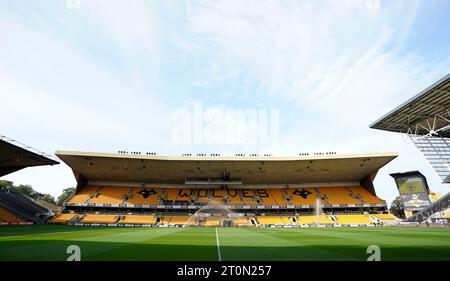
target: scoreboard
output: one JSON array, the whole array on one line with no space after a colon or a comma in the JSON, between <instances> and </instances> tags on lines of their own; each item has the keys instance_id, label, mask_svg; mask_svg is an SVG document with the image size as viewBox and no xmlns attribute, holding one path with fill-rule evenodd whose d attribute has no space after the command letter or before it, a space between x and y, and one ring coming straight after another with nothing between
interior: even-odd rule
<instances>
[{"instance_id":1,"label":"scoreboard","mask_svg":"<svg viewBox=\"0 0 450 281\"><path fill-rule=\"evenodd\" d=\"M402 173L390 174L395 180L402 202L403 202L405 211L419 211L431 205L431 202L429 198L429 189L427 184L426 179L420 172L416 171Z\"/></svg>"}]
</instances>

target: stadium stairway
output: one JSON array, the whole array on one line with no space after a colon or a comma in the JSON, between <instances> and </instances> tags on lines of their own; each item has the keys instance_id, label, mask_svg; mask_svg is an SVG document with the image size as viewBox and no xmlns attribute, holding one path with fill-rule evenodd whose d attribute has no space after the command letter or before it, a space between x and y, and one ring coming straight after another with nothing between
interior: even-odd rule
<instances>
[{"instance_id":1,"label":"stadium stairway","mask_svg":"<svg viewBox=\"0 0 450 281\"><path fill-rule=\"evenodd\" d=\"M316 193L317 198L319 198L322 204L323 205L327 205L331 203L328 202L328 198L326 194L321 193L320 189L318 188L314 188L314 190Z\"/></svg>"},{"instance_id":2,"label":"stadium stairway","mask_svg":"<svg viewBox=\"0 0 450 281\"><path fill-rule=\"evenodd\" d=\"M76 216L69 220L68 223L73 224L78 223L86 216L84 215L76 215Z\"/></svg>"},{"instance_id":3,"label":"stadium stairway","mask_svg":"<svg viewBox=\"0 0 450 281\"><path fill-rule=\"evenodd\" d=\"M359 201L359 203L363 204L366 203L359 194L358 194L354 192L353 191L350 187L346 187L346 189L349 194L349 196Z\"/></svg>"},{"instance_id":4,"label":"stadium stairway","mask_svg":"<svg viewBox=\"0 0 450 281\"><path fill-rule=\"evenodd\" d=\"M292 199L291 195L289 193L287 188L283 188L282 191L284 201L288 204L286 205L292 205L293 200Z\"/></svg>"}]
</instances>

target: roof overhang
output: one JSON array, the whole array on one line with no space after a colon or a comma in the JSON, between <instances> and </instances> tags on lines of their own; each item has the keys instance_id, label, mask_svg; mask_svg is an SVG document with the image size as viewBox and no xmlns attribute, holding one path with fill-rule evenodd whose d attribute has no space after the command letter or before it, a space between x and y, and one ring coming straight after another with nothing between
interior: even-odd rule
<instances>
[{"instance_id":1,"label":"roof overhang","mask_svg":"<svg viewBox=\"0 0 450 281\"><path fill-rule=\"evenodd\" d=\"M58 151L54 153L72 169L77 180L122 182L176 184L184 184L187 177L191 178L214 177L220 178L225 173L232 178L239 178L243 184L288 184L360 181L371 175L375 174L382 167L397 157L398 153L380 153L341 155L302 156L296 157L182 157L136 155L67 151Z\"/></svg>"},{"instance_id":2,"label":"roof overhang","mask_svg":"<svg viewBox=\"0 0 450 281\"><path fill-rule=\"evenodd\" d=\"M418 135L426 135L433 131L437 136L450 137L450 107L450 74L447 75L393 110L370 125L370 128L402 133Z\"/></svg>"},{"instance_id":3,"label":"roof overhang","mask_svg":"<svg viewBox=\"0 0 450 281\"><path fill-rule=\"evenodd\" d=\"M27 167L59 164L59 162L49 158L46 154L38 152L32 152L30 147L20 147L21 143L14 144L14 141L5 137L0 136L0 177Z\"/></svg>"}]
</instances>

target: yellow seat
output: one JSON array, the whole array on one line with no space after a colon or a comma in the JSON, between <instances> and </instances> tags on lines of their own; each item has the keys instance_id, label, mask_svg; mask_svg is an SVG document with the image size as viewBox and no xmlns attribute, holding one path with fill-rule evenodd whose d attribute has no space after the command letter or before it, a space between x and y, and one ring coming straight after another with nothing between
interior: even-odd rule
<instances>
[{"instance_id":1,"label":"yellow seat","mask_svg":"<svg viewBox=\"0 0 450 281\"><path fill-rule=\"evenodd\" d=\"M76 215L77 214L59 214L55 216L48 220L48 222L53 223L66 223L73 219Z\"/></svg>"},{"instance_id":2,"label":"yellow seat","mask_svg":"<svg viewBox=\"0 0 450 281\"><path fill-rule=\"evenodd\" d=\"M250 225L249 220L249 218L247 217L235 217L233 221L235 225L240 226L246 226Z\"/></svg>"},{"instance_id":3,"label":"yellow seat","mask_svg":"<svg viewBox=\"0 0 450 281\"><path fill-rule=\"evenodd\" d=\"M68 199L66 203L87 203L90 197L90 195L95 193L97 189L97 187L91 186L87 186L83 188L71 197Z\"/></svg>"},{"instance_id":4,"label":"yellow seat","mask_svg":"<svg viewBox=\"0 0 450 281\"><path fill-rule=\"evenodd\" d=\"M5 209L0 207L0 221L10 223L14 223L23 222L23 220L19 217Z\"/></svg>"},{"instance_id":5,"label":"yellow seat","mask_svg":"<svg viewBox=\"0 0 450 281\"><path fill-rule=\"evenodd\" d=\"M385 203L384 201L377 197L372 194L364 188L362 187L350 187L351 191L359 195L364 202L370 204L381 204Z\"/></svg>"},{"instance_id":6,"label":"yellow seat","mask_svg":"<svg viewBox=\"0 0 450 281\"><path fill-rule=\"evenodd\" d=\"M336 217L339 223L342 224L371 224L373 223L369 218L367 215L336 215Z\"/></svg>"},{"instance_id":7,"label":"yellow seat","mask_svg":"<svg viewBox=\"0 0 450 281\"><path fill-rule=\"evenodd\" d=\"M99 195L89 200L89 203L100 204L122 204L124 201L124 197L126 193L127 195L128 189L129 188L123 187L101 187L98 192Z\"/></svg>"},{"instance_id":8,"label":"yellow seat","mask_svg":"<svg viewBox=\"0 0 450 281\"><path fill-rule=\"evenodd\" d=\"M396 217L390 214L372 214L368 216L379 218L377 219L384 220L395 220L396 218Z\"/></svg>"},{"instance_id":9,"label":"yellow seat","mask_svg":"<svg viewBox=\"0 0 450 281\"><path fill-rule=\"evenodd\" d=\"M258 215L257 220L260 224L291 224L290 220L289 222L289 217L285 216L259 216Z\"/></svg>"},{"instance_id":10,"label":"yellow seat","mask_svg":"<svg viewBox=\"0 0 450 281\"><path fill-rule=\"evenodd\" d=\"M301 216L297 217L297 224L334 224L335 222L329 219L329 217L325 215L321 215L319 216Z\"/></svg>"},{"instance_id":11,"label":"yellow seat","mask_svg":"<svg viewBox=\"0 0 450 281\"><path fill-rule=\"evenodd\" d=\"M87 214L81 219L80 223L91 223L108 224L112 224L116 222L117 220L117 215L112 215L94 214Z\"/></svg>"},{"instance_id":12,"label":"yellow seat","mask_svg":"<svg viewBox=\"0 0 450 281\"><path fill-rule=\"evenodd\" d=\"M355 204L362 203L361 201L355 198L351 197L351 193L347 188L343 187L320 187L318 189L321 194L326 195L328 203L331 204Z\"/></svg>"},{"instance_id":13,"label":"yellow seat","mask_svg":"<svg viewBox=\"0 0 450 281\"><path fill-rule=\"evenodd\" d=\"M220 219L218 218L207 218L206 223L205 221L205 226L220 226Z\"/></svg>"},{"instance_id":14,"label":"yellow seat","mask_svg":"<svg viewBox=\"0 0 450 281\"><path fill-rule=\"evenodd\" d=\"M264 205L274 205L285 206L288 204L287 203L284 198L283 190L280 188L272 188L270 189L266 189L266 190L269 195L269 197L261 197L261 199Z\"/></svg>"},{"instance_id":15,"label":"yellow seat","mask_svg":"<svg viewBox=\"0 0 450 281\"><path fill-rule=\"evenodd\" d=\"M118 223L119 224L156 224L156 217L151 215L126 215L125 218L121 219Z\"/></svg>"},{"instance_id":16,"label":"yellow seat","mask_svg":"<svg viewBox=\"0 0 450 281\"><path fill-rule=\"evenodd\" d=\"M180 224L180 225L188 223L190 217L188 216L173 216L171 217L165 217L163 220L163 224Z\"/></svg>"}]
</instances>

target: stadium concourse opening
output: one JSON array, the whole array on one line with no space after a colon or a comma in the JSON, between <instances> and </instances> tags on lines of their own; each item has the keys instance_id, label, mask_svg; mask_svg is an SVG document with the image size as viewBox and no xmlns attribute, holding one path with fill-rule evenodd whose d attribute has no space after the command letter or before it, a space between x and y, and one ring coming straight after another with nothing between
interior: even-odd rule
<instances>
[{"instance_id":1,"label":"stadium concourse opening","mask_svg":"<svg viewBox=\"0 0 450 281\"><path fill-rule=\"evenodd\" d=\"M228 157L220 156L193 156L171 157L121 153L117 154L57 151L56 155L71 167L77 181L76 193L65 202L63 212L49 220L50 223L77 225L142 226L177 227L240 226L269 227L276 226L289 227L312 226L375 226L392 222L395 218L387 212L386 202L377 197L373 181L379 169L397 157L397 153L383 153L348 155L325 154L303 155L295 157L251 156Z\"/></svg>"}]
</instances>

